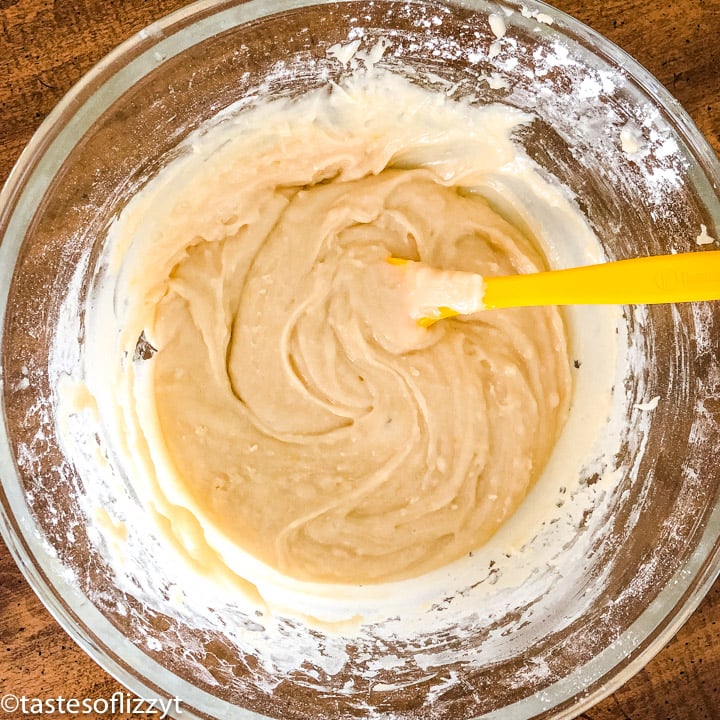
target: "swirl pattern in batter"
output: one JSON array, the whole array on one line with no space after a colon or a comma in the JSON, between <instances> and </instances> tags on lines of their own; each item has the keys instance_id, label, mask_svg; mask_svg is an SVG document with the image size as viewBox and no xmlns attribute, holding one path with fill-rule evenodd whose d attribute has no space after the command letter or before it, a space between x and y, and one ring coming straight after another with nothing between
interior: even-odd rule
<instances>
[{"instance_id":1,"label":"swirl pattern in batter","mask_svg":"<svg viewBox=\"0 0 720 720\"><path fill-rule=\"evenodd\" d=\"M142 332L157 352L124 368L122 422L143 467L157 513L183 550L198 562L221 549L211 539L216 536L278 572L301 581L360 584L399 580L434 570L482 545L517 508L543 469L567 417L572 393L565 324L558 308L492 311L419 329L403 312L399 271L383 262L388 255L417 259L437 267L493 275L535 271L548 267L537 240L502 217L481 194L519 155L509 133L524 117L508 108L470 109L394 78L384 78L395 90L391 99L378 81L361 82L244 112L231 133L218 127L212 149L198 153L126 211L119 224L123 267L119 284L128 300L121 319L126 354Z\"/></svg>"}]
</instances>

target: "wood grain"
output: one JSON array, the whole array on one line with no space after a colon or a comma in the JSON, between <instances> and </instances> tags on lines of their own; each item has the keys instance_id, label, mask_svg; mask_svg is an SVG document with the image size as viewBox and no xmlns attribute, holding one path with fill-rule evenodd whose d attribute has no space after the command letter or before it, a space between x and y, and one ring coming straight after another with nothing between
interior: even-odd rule
<instances>
[{"instance_id":1,"label":"wood grain","mask_svg":"<svg viewBox=\"0 0 720 720\"><path fill-rule=\"evenodd\" d=\"M69 88L108 51L152 21L188 3L173 0L0 0L0 181L4 181L25 144L46 115ZM668 3L651 0L556 0L554 4L609 37L648 68L681 102L714 148L720 154L720 4L717 0L674 0ZM84 654L49 615L21 575L4 545L0 544L0 695L7 692L40 697L108 697L123 688ZM680 632L648 666L607 699L581 716L587 720L704 720L720 718L720 582L716 585ZM0 720L20 718L21 714L0 714ZM107 714L102 717L117 720L128 716Z\"/></svg>"}]
</instances>

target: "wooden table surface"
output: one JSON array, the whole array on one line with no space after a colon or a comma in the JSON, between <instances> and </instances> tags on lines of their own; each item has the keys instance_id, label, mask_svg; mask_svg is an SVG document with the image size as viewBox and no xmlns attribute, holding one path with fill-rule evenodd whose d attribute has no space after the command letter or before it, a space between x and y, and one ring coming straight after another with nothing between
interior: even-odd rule
<instances>
[{"instance_id":1,"label":"wooden table surface","mask_svg":"<svg viewBox=\"0 0 720 720\"><path fill-rule=\"evenodd\" d=\"M188 3L177 0L0 0L0 183L4 181L25 144L46 115L69 88L109 50L152 21ZM681 102L719 155L720 150L720 0L555 0L554 4L604 34L645 65ZM108 698L122 687L85 655L51 617L33 593L0 540L0 692L37 697ZM709 720L720 718L720 580L681 631L650 664L615 693L580 717L590 720ZM21 714L0 711L0 720L20 718ZM128 714L101 716L118 720Z\"/></svg>"}]
</instances>

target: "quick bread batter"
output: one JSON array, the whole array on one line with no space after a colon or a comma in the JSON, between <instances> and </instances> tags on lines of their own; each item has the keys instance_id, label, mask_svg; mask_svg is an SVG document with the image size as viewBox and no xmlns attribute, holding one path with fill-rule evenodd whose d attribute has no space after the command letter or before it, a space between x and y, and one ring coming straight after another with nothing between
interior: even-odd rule
<instances>
[{"instance_id":1,"label":"quick bread batter","mask_svg":"<svg viewBox=\"0 0 720 720\"><path fill-rule=\"evenodd\" d=\"M100 408L111 409L128 470L153 513L159 529L190 562L255 582L256 574L275 573L302 581L359 585L406 579L438 568L482 546L517 508L545 466L568 415L572 393L567 333L561 312L553 307L494 311L421 328L406 314L400 271L384 262L389 255L422 261L435 267L496 275L545 270L543 212L532 209L551 193L512 135L529 117L513 109L463 105L392 75L375 73L292 100L275 100L227 117L194 142L129 204L112 229L113 309L121 358ZM531 201L522 205L521 180Z\"/></svg>"}]
</instances>

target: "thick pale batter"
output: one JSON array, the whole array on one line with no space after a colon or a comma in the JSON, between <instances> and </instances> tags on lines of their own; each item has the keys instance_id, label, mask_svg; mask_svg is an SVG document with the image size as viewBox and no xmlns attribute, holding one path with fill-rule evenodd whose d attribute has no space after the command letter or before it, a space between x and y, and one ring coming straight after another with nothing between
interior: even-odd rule
<instances>
[{"instance_id":1,"label":"thick pale batter","mask_svg":"<svg viewBox=\"0 0 720 720\"><path fill-rule=\"evenodd\" d=\"M407 578L439 567L481 546L519 505L547 461L569 411L571 385L564 319L556 308L493 311L420 329L405 313L398 270L384 263L388 255L416 259L441 268L466 270L488 275L535 271L547 265L530 233L533 217L510 198L514 227L482 197L503 194L503 173L518 178L535 172L509 136L527 117L512 109L465 107L392 76L356 79L339 88L246 111L209 132L129 205L114 228L114 268L119 271L114 297L125 297L125 304L115 309L124 359L116 371L113 410L129 467L167 534L189 558L201 565L223 566L251 580L263 565L302 581L361 584ZM537 197L542 196L542 181L533 174Z\"/></svg>"}]
</instances>

